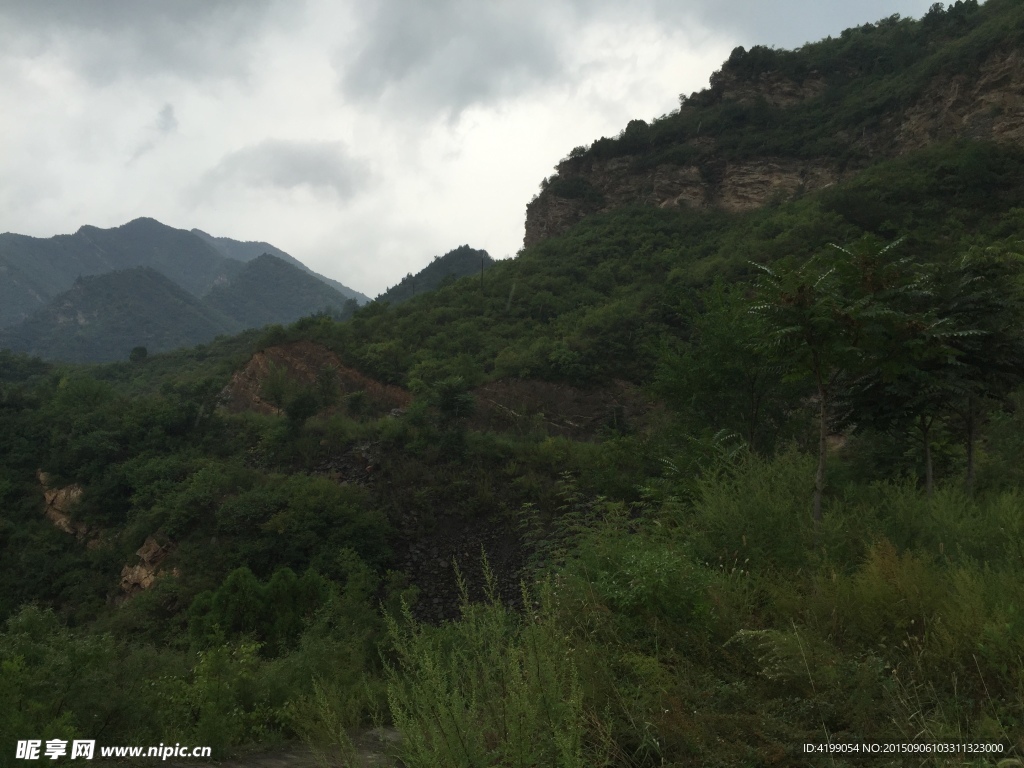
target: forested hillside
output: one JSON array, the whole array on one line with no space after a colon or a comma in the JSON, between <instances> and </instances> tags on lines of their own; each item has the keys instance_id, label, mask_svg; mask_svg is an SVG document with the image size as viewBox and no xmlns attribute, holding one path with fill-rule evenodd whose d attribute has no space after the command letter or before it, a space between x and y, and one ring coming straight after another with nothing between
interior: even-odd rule
<instances>
[{"instance_id":1,"label":"forested hillside","mask_svg":"<svg viewBox=\"0 0 1024 768\"><path fill-rule=\"evenodd\" d=\"M105 744L206 743L221 757L301 739L339 759L354 758L357 735L376 725L397 731L392 757L409 766L1020 765L1024 758L1024 320L1024 148L1009 129L997 136L942 135L897 151L850 156L850 174L751 206L661 205L636 197L594 206L483 272L400 302L372 302L342 321L325 314L171 353L100 366L67 367L4 352L0 359L0 764L12 763L17 738L89 738ZM1020 5L991 0L934 9L921 21L889 19L798 50L735 53L719 77L747 77L751 88L780 76L824 77L833 114L860 114L868 103L881 123L935 61L970 73L971 62L1020 56ZM757 131L711 88L663 123L690 131L688 106L721 111L710 156L729 164ZM849 750L869 743L909 745L907 753L869 757ZM610 146L599 143L575 155L583 164ZM831 744L834 752L805 753L805 744Z\"/></svg>"},{"instance_id":2,"label":"forested hillside","mask_svg":"<svg viewBox=\"0 0 1024 768\"><path fill-rule=\"evenodd\" d=\"M398 284L392 287L376 298L380 301L396 304L406 301L414 296L438 289L444 284L471 275L482 275L485 269L493 265L494 261L486 251L473 249L466 244L448 252L442 256L436 257L425 268L414 275L410 273Z\"/></svg>"},{"instance_id":3,"label":"forested hillside","mask_svg":"<svg viewBox=\"0 0 1024 768\"><path fill-rule=\"evenodd\" d=\"M830 187L883 159L902 155L944 140L977 139L1020 144L1024 108L1018 95L1024 82L1024 68L1019 53L1024 34L1024 10L1013 0L959 0L946 8L937 2L921 20L893 16L790 51L758 46L735 49L704 91L680 97L680 109L649 122L634 119L615 137L603 137L569 152L528 207L525 242L528 246L563 231L583 217L632 203L674 207L743 211Z\"/></svg>"},{"instance_id":4,"label":"forested hillside","mask_svg":"<svg viewBox=\"0 0 1024 768\"><path fill-rule=\"evenodd\" d=\"M290 323L302 317L320 312L333 312L339 315L351 314L358 305L357 299L344 297L336 290L308 273L298 270L283 260L270 254L264 254L249 262L228 284L215 286L203 299L204 304L234 319L241 328L257 328L276 323Z\"/></svg>"},{"instance_id":5,"label":"forested hillside","mask_svg":"<svg viewBox=\"0 0 1024 768\"><path fill-rule=\"evenodd\" d=\"M0 330L0 348L28 352L39 357L78 363L126 360L133 348L142 347L155 352L190 346L209 341L218 335L236 332L247 326L211 308L150 267L128 269L80 278L70 290L58 295L49 304L12 328Z\"/></svg>"},{"instance_id":6,"label":"forested hillside","mask_svg":"<svg viewBox=\"0 0 1024 768\"><path fill-rule=\"evenodd\" d=\"M370 301L368 297L334 280L314 272L295 258L278 248L268 243L260 241L247 241L243 242L224 237L215 237L198 229L192 229L191 233L204 240L222 253L226 257L244 262L249 262L265 254L275 256L308 273L315 275L318 280L332 287L346 298L354 299L361 304Z\"/></svg>"}]
</instances>

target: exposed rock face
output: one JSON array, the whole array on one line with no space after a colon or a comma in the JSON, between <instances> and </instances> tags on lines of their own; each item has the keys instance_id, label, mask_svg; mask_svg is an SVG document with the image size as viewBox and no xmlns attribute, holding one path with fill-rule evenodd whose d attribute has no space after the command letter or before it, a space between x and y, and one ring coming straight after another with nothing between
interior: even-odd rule
<instances>
[{"instance_id":1,"label":"exposed rock face","mask_svg":"<svg viewBox=\"0 0 1024 768\"><path fill-rule=\"evenodd\" d=\"M637 203L662 207L716 208L737 212L758 208L770 202L828 186L857 172L855 168L842 169L833 158L802 159L778 157L761 157L729 162L715 160L714 139L696 136L683 143L705 159L693 165L662 164L644 169L633 156L600 159L588 156L559 164L557 178L582 177L597 194L588 199L560 197L547 189L527 205L524 245L528 247L567 230L586 216ZM916 102L887 117L875 131L835 137L870 157L894 156L916 150L934 142L958 137L1024 144L1024 56L1015 51L992 54L974 74L936 77ZM748 102L763 99L776 107L789 108L822 95L826 88L825 80L812 76L799 83L772 73L762 73L755 82L741 82L722 72L715 78L714 89L722 101Z\"/></svg>"},{"instance_id":2,"label":"exposed rock face","mask_svg":"<svg viewBox=\"0 0 1024 768\"><path fill-rule=\"evenodd\" d=\"M837 163L826 159L811 161L769 157L732 163L723 163L716 167L683 166L664 164L639 172L631 171L632 158L622 157L604 161L595 159L585 174L587 179L603 196L603 203L595 204L584 200L561 198L551 194L542 194L528 204L524 245L528 246L562 233L588 215L638 203L662 207L718 208L733 212L752 210L778 199L787 199L800 192L823 188L843 178Z\"/></svg>"},{"instance_id":3,"label":"exposed rock face","mask_svg":"<svg viewBox=\"0 0 1024 768\"><path fill-rule=\"evenodd\" d=\"M49 520L59 529L75 536L81 542L88 533L88 526L83 522L72 520L69 512L77 503L82 495L83 489L77 485L72 485L61 488L54 488L50 485L51 479L48 473L38 470L37 477L43 489L44 501L44 515Z\"/></svg>"},{"instance_id":4,"label":"exposed rock face","mask_svg":"<svg viewBox=\"0 0 1024 768\"><path fill-rule=\"evenodd\" d=\"M934 141L953 138L967 138L1024 144L1024 58L1018 50L1006 54L993 55L986 60L975 77L961 76L935 78L921 99L899 115L890 119L889 126L895 129L897 150L902 153L920 148Z\"/></svg>"},{"instance_id":5,"label":"exposed rock face","mask_svg":"<svg viewBox=\"0 0 1024 768\"><path fill-rule=\"evenodd\" d=\"M827 87L825 79L814 74L798 82L782 76L774 72L762 72L755 82L741 81L726 72L718 73L715 84L722 90L722 100L740 103L752 103L762 99L772 106L785 108L822 95Z\"/></svg>"},{"instance_id":6,"label":"exposed rock face","mask_svg":"<svg viewBox=\"0 0 1024 768\"><path fill-rule=\"evenodd\" d=\"M159 568L169 553L169 546L160 544L154 537L150 536L135 554L139 557L139 563L135 565L125 565L121 571L120 586L121 590L129 595L152 587L160 573Z\"/></svg>"}]
</instances>

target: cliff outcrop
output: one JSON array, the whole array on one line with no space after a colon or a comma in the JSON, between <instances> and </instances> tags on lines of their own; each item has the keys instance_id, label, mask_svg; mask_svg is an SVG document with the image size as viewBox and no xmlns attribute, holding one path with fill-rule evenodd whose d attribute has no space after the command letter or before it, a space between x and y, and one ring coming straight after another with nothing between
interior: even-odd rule
<instances>
[{"instance_id":1,"label":"cliff outcrop","mask_svg":"<svg viewBox=\"0 0 1024 768\"><path fill-rule=\"evenodd\" d=\"M771 71L743 79L727 71L716 73L710 89L683 100L680 112L697 130L655 153L647 149L603 158L597 151L575 152L556 166L556 173L526 208L525 247L563 233L586 216L634 204L743 212L828 186L848 178L873 161L908 153L936 142L960 138L1024 144L1024 55L1018 50L992 52L967 73L933 75L907 104L859 126L852 125L828 137L835 151L809 157L800 152L784 154L726 151L722 135L701 135L701 109L725 105L757 105L783 124L788 119L806 124L804 109L836 96L824 78L812 73L795 79ZM643 121L633 121L619 138L627 137L634 125L647 130Z\"/></svg>"},{"instance_id":2,"label":"cliff outcrop","mask_svg":"<svg viewBox=\"0 0 1024 768\"><path fill-rule=\"evenodd\" d=\"M74 535L80 541L84 540L89 532L88 526L84 522L74 520L70 514L82 496L83 490L80 485L70 485L62 487L53 487L50 475L40 469L37 473L37 478L43 490L44 504L44 516L57 528L66 533Z\"/></svg>"}]
</instances>

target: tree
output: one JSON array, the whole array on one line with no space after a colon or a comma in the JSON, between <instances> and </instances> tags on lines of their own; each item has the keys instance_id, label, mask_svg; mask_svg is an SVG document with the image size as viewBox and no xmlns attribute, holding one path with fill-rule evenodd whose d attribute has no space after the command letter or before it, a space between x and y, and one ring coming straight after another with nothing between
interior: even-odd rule
<instances>
[{"instance_id":1,"label":"tree","mask_svg":"<svg viewBox=\"0 0 1024 768\"><path fill-rule=\"evenodd\" d=\"M148 349L144 346L136 346L129 352L129 361L133 363L138 363L144 361L148 355Z\"/></svg>"},{"instance_id":2,"label":"tree","mask_svg":"<svg viewBox=\"0 0 1024 768\"><path fill-rule=\"evenodd\" d=\"M837 282L836 267L824 267L817 258L796 267L755 265L762 273L757 285L757 299L751 310L763 323L763 346L786 368L790 379L811 379L815 388L818 414L818 462L815 476L812 512L816 527L821 519L821 505L826 479L827 438L832 418L832 400L842 374L851 367L855 344L850 335L849 308Z\"/></svg>"},{"instance_id":3,"label":"tree","mask_svg":"<svg viewBox=\"0 0 1024 768\"><path fill-rule=\"evenodd\" d=\"M746 286L730 288L717 281L702 297L702 302L687 302L681 311L691 331L690 343L678 353L668 352L662 356L658 378L658 387L688 421L695 425L710 427L712 431L728 430L741 435L752 449L770 452L785 419L783 398L782 366L758 345L760 330L757 317L750 313Z\"/></svg>"},{"instance_id":4,"label":"tree","mask_svg":"<svg viewBox=\"0 0 1024 768\"><path fill-rule=\"evenodd\" d=\"M293 386L286 367L271 360L268 363L267 372L261 385L260 394L262 398L278 409L283 409L292 393Z\"/></svg>"},{"instance_id":5,"label":"tree","mask_svg":"<svg viewBox=\"0 0 1024 768\"><path fill-rule=\"evenodd\" d=\"M862 249L856 253L844 249L844 293L851 301L850 321L855 323L859 363L842 395L845 421L855 428L916 429L922 446L926 493L933 494L932 430L936 420L956 414L963 424L967 461L967 485L972 486L974 474L974 445L983 402L1004 397L1023 379L1024 345L1020 334L1024 305L1021 277L1024 266L1019 256L997 249L973 250L960 259L921 266L902 260L883 259L890 247L873 254Z\"/></svg>"},{"instance_id":6,"label":"tree","mask_svg":"<svg viewBox=\"0 0 1024 768\"><path fill-rule=\"evenodd\" d=\"M939 312L956 328L971 331L953 336L950 341L956 353L958 385L948 403L948 408L961 422L966 456L966 484L969 489L973 487L975 471L975 445L985 403L1003 399L1024 380L1024 258L997 246L985 249L974 248L955 263L940 268L935 275L936 288L941 302Z\"/></svg>"},{"instance_id":7,"label":"tree","mask_svg":"<svg viewBox=\"0 0 1024 768\"><path fill-rule=\"evenodd\" d=\"M833 245L827 267L820 256L796 267L784 264L774 269L759 264L758 299L751 311L763 321L763 343L789 373L790 379L810 379L814 384L818 414L818 458L812 511L816 523L821 519L821 502L826 480L827 439L831 426L860 419L865 398L858 401L849 395L851 387L865 393L877 383L891 380L891 366L900 359L891 349L898 336L892 332L905 316L898 309L921 292L917 275L908 259L895 259L892 252L900 240L883 247L870 237L849 249ZM891 410L893 402L883 397L874 401L875 410L867 413L876 420L895 418L903 409Z\"/></svg>"}]
</instances>

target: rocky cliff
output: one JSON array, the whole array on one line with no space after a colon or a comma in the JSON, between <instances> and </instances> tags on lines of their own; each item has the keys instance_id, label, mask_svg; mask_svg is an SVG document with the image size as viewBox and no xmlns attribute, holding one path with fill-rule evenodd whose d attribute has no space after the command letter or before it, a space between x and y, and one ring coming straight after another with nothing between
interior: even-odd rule
<instances>
[{"instance_id":1,"label":"rocky cliff","mask_svg":"<svg viewBox=\"0 0 1024 768\"><path fill-rule=\"evenodd\" d=\"M756 154L740 157L722 150L722 136L701 135L699 114L709 106L757 104L795 122L808 107L822 108L825 99L837 97L824 78L812 72L801 77L788 77L772 71L741 79L725 70L714 75L711 88L682 101L680 115L696 122L697 131L677 142L672 153L660 152L668 161L652 162L651 153L641 151L608 158L577 150L556 167L556 173L526 208L525 247L562 233L588 215L638 203L652 206L745 211L827 186L847 178L875 160L907 153L938 141L960 138L1024 144L1024 56L1019 49L992 52L967 73L933 75L903 108L887 111L879 120L837 131L830 139L845 151L817 156Z\"/></svg>"}]
</instances>

